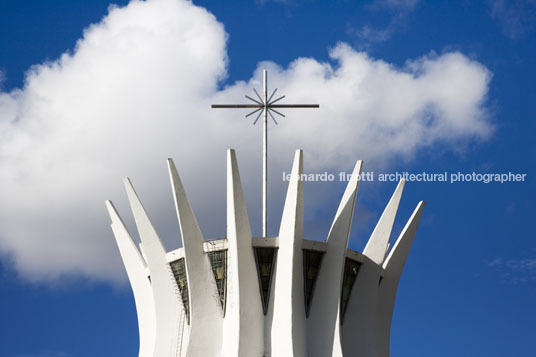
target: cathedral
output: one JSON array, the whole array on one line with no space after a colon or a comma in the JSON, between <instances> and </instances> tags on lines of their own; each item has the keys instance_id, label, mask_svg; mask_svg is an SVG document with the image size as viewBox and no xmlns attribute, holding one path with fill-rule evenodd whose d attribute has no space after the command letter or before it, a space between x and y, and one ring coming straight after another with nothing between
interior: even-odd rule
<instances>
[{"instance_id":1,"label":"cathedral","mask_svg":"<svg viewBox=\"0 0 536 357\"><path fill-rule=\"evenodd\" d=\"M302 151L298 150L295 155L278 235L274 237L252 237L235 150L227 150L227 230L225 239L206 240L202 234L173 161L168 160L170 178L182 239L182 247L171 252L166 251L130 181L125 179L126 190L141 242L138 247L112 203L106 202L112 222L112 228L134 295L138 319L140 343L139 357L329 357L385 357L389 356L390 330L398 284L424 209L424 201L419 203L391 248L389 242L405 182L401 179L387 204L362 253L349 249L348 243L363 161L357 162L333 219L330 230L324 242L304 238L303 199L303 164Z\"/></svg>"}]
</instances>

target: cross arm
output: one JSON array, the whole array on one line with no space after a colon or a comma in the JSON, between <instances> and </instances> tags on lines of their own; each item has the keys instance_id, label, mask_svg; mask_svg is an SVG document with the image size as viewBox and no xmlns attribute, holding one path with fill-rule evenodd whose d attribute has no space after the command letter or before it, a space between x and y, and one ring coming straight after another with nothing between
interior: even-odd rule
<instances>
[{"instance_id":1,"label":"cross arm","mask_svg":"<svg viewBox=\"0 0 536 357\"><path fill-rule=\"evenodd\" d=\"M271 104L273 105L268 104L267 107L270 108L319 108L319 104ZM232 104L228 105L222 104L213 104L212 103L211 108L264 108L264 105L254 104Z\"/></svg>"},{"instance_id":2,"label":"cross arm","mask_svg":"<svg viewBox=\"0 0 536 357\"><path fill-rule=\"evenodd\" d=\"M218 104L215 104L211 105L211 108L263 108L264 106L265 105L253 104L234 104L228 105Z\"/></svg>"},{"instance_id":3,"label":"cross arm","mask_svg":"<svg viewBox=\"0 0 536 357\"><path fill-rule=\"evenodd\" d=\"M317 104L275 104L271 105L268 105L269 109L270 107L273 108L319 108L319 105Z\"/></svg>"}]
</instances>

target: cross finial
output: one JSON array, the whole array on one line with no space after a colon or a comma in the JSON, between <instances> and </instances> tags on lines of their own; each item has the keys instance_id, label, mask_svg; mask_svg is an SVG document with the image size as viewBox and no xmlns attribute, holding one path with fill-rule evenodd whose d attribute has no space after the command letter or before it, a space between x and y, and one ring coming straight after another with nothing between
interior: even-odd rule
<instances>
[{"instance_id":1,"label":"cross finial","mask_svg":"<svg viewBox=\"0 0 536 357\"><path fill-rule=\"evenodd\" d=\"M268 149L267 142L268 136L267 124L269 115L276 125L278 124L272 112L282 117L286 116L274 108L319 108L319 104L276 104L285 97L284 95L275 99L272 99L277 91L277 87L268 98L268 91L267 70L263 69L263 96L259 95L256 89L253 89L257 98L257 100L247 95L245 97L254 103L252 104L213 104L211 108L241 108L254 109L246 115L246 118L256 113L259 113L253 122L254 126L263 114L263 160L262 211L262 236L267 238L267 159Z\"/></svg>"}]
</instances>

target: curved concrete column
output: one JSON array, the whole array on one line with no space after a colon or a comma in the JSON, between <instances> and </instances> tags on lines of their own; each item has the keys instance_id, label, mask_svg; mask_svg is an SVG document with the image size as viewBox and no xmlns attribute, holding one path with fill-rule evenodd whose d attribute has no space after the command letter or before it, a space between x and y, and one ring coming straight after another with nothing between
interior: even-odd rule
<instances>
[{"instance_id":1,"label":"curved concrete column","mask_svg":"<svg viewBox=\"0 0 536 357\"><path fill-rule=\"evenodd\" d=\"M259 357L264 355L264 328L263 324L264 318L258 283L257 271L252 246L252 235L235 154L234 150L228 150L227 157L227 237L229 246L228 253L227 301L226 312L223 325L223 356L230 357Z\"/></svg>"},{"instance_id":2,"label":"curved concrete column","mask_svg":"<svg viewBox=\"0 0 536 357\"><path fill-rule=\"evenodd\" d=\"M398 284L424 208L424 202L419 203L390 252L388 246L404 185L403 181L399 183L377 224L362 254L347 249L359 183L362 162L358 161L341 200L325 243L303 240L303 155L300 149L295 155L278 238L252 239L251 231L235 153L230 149L227 154L227 237L216 242L205 242L173 161L168 161L170 175L183 246L172 252L167 253L129 180L125 180L126 190L142 243L137 247L112 203L106 202L112 222L112 228L135 296L140 332L140 357L287 357L340 357L344 356L389 357L390 330ZM209 253L228 264L213 273ZM304 281L304 248L308 250L308 279ZM220 292L225 293L225 310L222 314L218 285L225 283ZM268 287L271 293L263 312L263 297ZM262 276L258 274L254 250L263 268ZM272 278L268 281L267 271L271 261ZM261 249L278 249L275 260L271 251ZM181 290L189 296L182 302ZM304 295L308 297L307 319ZM186 312L191 318L187 324ZM341 305L343 291L345 299ZM262 282L259 290L259 276ZM304 289L307 281L307 295Z\"/></svg>"},{"instance_id":3,"label":"curved concrete column","mask_svg":"<svg viewBox=\"0 0 536 357\"><path fill-rule=\"evenodd\" d=\"M422 200L417 206L412 215L406 224L394 246L383 264L384 276L379 288L377 303L376 336L377 346L377 356L382 357L389 357L390 331L397 290L401 275L417 230L425 204Z\"/></svg>"},{"instance_id":4,"label":"curved concrete column","mask_svg":"<svg viewBox=\"0 0 536 357\"><path fill-rule=\"evenodd\" d=\"M151 285L147 275L147 267L145 261L126 228L124 223L111 201L106 201L106 205L112 222L111 226L132 288L137 312L139 331L139 340L140 344L139 353L139 357L152 357L155 344L155 331L156 323L154 309L154 303Z\"/></svg>"},{"instance_id":5,"label":"curved concrete column","mask_svg":"<svg viewBox=\"0 0 536 357\"><path fill-rule=\"evenodd\" d=\"M130 204L140 236L144 252L150 272L154 303L155 307L156 327L155 331L156 335L155 347L153 354L154 357L176 357L181 355L181 348L183 348L180 334L181 316L183 309L179 290L170 267L166 259L166 252L130 181L125 178L125 186Z\"/></svg>"},{"instance_id":6,"label":"curved concrete column","mask_svg":"<svg viewBox=\"0 0 536 357\"><path fill-rule=\"evenodd\" d=\"M216 285L209 259L203 248L204 240L198 224L190 205L180 178L172 159L168 159L168 166L181 234L185 258L185 265L188 284L190 315L189 340L187 352L187 356L216 356L221 352L222 336L222 312ZM206 342L209 335L210 343Z\"/></svg>"},{"instance_id":7,"label":"curved concrete column","mask_svg":"<svg viewBox=\"0 0 536 357\"><path fill-rule=\"evenodd\" d=\"M277 271L275 271L275 287L273 320L271 328L271 356L276 357L307 357L306 322L304 303L303 257L302 249L303 241L303 184L301 177L303 170L302 150L298 150L295 155L291 177L289 184L279 232L279 247L277 255Z\"/></svg>"},{"instance_id":8,"label":"curved concrete column","mask_svg":"<svg viewBox=\"0 0 536 357\"><path fill-rule=\"evenodd\" d=\"M367 357L376 356L376 344L375 339L376 307L381 270L381 266L384 260L389 240L398 209L404 186L406 180L401 180L381 216L363 252L363 261L360 267L347 305L342 327L342 340L343 352L347 355L354 355Z\"/></svg>"},{"instance_id":9,"label":"curved concrete column","mask_svg":"<svg viewBox=\"0 0 536 357\"><path fill-rule=\"evenodd\" d=\"M401 180L397 186L393 194L377 224L362 254L370 258L375 263L380 266L383 264L386 254L387 248L396 216L405 184L405 180Z\"/></svg>"},{"instance_id":10,"label":"curved concrete column","mask_svg":"<svg viewBox=\"0 0 536 357\"><path fill-rule=\"evenodd\" d=\"M309 356L314 357L342 356L342 350L340 338L340 303L342 282L346 251L352 221L362 165L362 161L357 161L351 178L344 193L327 238L327 250L322 261L315 289L307 325L308 331L308 340Z\"/></svg>"}]
</instances>

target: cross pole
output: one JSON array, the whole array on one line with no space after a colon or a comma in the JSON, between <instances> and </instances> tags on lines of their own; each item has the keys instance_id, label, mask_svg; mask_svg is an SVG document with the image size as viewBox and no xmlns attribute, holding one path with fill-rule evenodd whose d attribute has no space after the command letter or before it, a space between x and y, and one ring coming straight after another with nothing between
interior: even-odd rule
<instances>
[{"instance_id":1,"label":"cross pole","mask_svg":"<svg viewBox=\"0 0 536 357\"><path fill-rule=\"evenodd\" d=\"M319 104L274 104L285 97L284 95L276 99L272 100L277 88L273 92L268 98L267 70L263 69L263 92L262 98L254 88L258 100L246 95L246 98L253 102L252 104L213 104L211 108L254 109L253 111L246 115L246 118L258 112L258 114L253 124L255 125L262 114L263 118L263 166L262 189L262 237L267 237L267 175L268 167L267 163L268 155L268 114L277 126L278 123L273 116L272 112L282 117L286 116L275 109L294 108L319 108Z\"/></svg>"}]
</instances>

